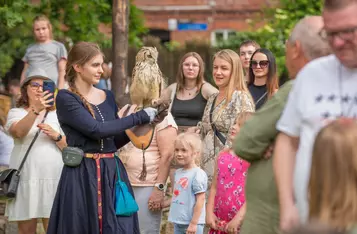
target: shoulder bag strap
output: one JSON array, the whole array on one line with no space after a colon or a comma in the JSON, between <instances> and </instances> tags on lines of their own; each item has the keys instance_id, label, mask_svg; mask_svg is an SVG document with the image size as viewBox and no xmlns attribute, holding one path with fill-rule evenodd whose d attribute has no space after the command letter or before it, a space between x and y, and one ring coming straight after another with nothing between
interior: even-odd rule
<instances>
[{"instance_id":1,"label":"shoulder bag strap","mask_svg":"<svg viewBox=\"0 0 357 234\"><path fill-rule=\"evenodd\" d=\"M119 170L119 166L116 158L114 157L116 163L116 167L118 179L119 182L121 182L120 174Z\"/></svg>"},{"instance_id":2,"label":"shoulder bag strap","mask_svg":"<svg viewBox=\"0 0 357 234\"><path fill-rule=\"evenodd\" d=\"M257 105L262 99L263 101L263 99L267 94L267 92L266 92L256 101L255 105Z\"/></svg>"},{"instance_id":3,"label":"shoulder bag strap","mask_svg":"<svg viewBox=\"0 0 357 234\"><path fill-rule=\"evenodd\" d=\"M36 134L33 139L27 150L23 159L18 169L17 174L19 175L23 167L26 160L31 149L38 137L41 131L41 129L39 129L36 133ZM41 122L41 123L45 123L44 122L47 116L49 111L47 110L42 121Z\"/></svg>"},{"instance_id":4,"label":"shoulder bag strap","mask_svg":"<svg viewBox=\"0 0 357 234\"><path fill-rule=\"evenodd\" d=\"M215 125L212 120L212 115L217 96L216 96L213 101L212 104L209 117L212 128L214 132L215 136L217 136L223 145L225 145L226 141L226 138L224 137L222 133L217 130Z\"/></svg>"},{"instance_id":5,"label":"shoulder bag strap","mask_svg":"<svg viewBox=\"0 0 357 234\"><path fill-rule=\"evenodd\" d=\"M168 109L168 112L171 112L172 107L176 93L177 85L177 83L176 83L174 84L173 85L173 89L171 93L171 98L170 96L171 101L170 105Z\"/></svg>"}]
</instances>

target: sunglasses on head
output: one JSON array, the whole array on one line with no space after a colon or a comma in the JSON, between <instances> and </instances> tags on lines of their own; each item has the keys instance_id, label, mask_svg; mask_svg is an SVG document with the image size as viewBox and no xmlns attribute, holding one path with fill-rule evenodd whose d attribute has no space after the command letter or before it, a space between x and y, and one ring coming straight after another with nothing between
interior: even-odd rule
<instances>
[{"instance_id":1,"label":"sunglasses on head","mask_svg":"<svg viewBox=\"0 0 357 234\"><path fill-rule=\"evenodd\" d=\"M264 60L260 61L252 60L251 63L251 67L254 69L258 67L258 64L260 68L264 68L268 67L269 63L269 61L268 60Z\"/></svg>"}]
</instances>

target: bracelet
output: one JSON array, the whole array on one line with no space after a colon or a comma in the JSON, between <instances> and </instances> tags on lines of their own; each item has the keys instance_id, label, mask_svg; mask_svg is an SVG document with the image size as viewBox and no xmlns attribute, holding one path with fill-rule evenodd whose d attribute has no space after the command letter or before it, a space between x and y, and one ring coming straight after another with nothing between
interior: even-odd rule
<instances>
[{"instance_id":1,"label":"bracelet","mask_svg":"<svg viewBox=\"0 0 357 234\"><path fill-rule=\"evenodd\" d=\"M32 108L33 113L36 115L41 115L39 113L34 110L34 108Z\"/></svg>"}]
</instances>

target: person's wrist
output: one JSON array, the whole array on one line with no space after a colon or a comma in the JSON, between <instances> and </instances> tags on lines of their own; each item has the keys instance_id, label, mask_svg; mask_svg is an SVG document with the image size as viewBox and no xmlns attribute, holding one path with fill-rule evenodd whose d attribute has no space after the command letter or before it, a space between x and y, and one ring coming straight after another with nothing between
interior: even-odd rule
<instances>
[{"instance_id":1,"label":"person's wrist","mask_svg":"<svg viewBox=\"0 0 357 234\"><path fill-rule=\"evenodd\" d=\"M56 142L58 142L62 140L62 135L60 134L58 134L57 137L56 136L53 140Z\"/></svg>"},{"instance_id":2,"label":"person's wrist","mask_svg":"<svg viewBox=\"0 0 357 234\"><path fill-rule=\"evenodd\" d=\"M190 224L196 226L198 223L195 221L191 221Z\"/></svg>"},{"instance_id":3,"label":"person's wrist","mask_svg":"<svg viewBox=\"0 0 357 234\"><path fill-rule=\"evenodd\" d=\"M155 187L154 186L155 191L161 194L164 194L164 190L160 190L159 188Z\"/></svg>"},{"instance_id":4,"label":"person's wrist","mask_svg":"<svg viewBox=\"0 0 357 234\"><path fill-rule=\"evenodd\" d=\"M281 208L289 208L295 205L295 203L293 199L287 197L285 198L284 198L280 200L280 204Z\"/></svg>"},{"instance_id":5,"label":"person's wrist","mask_svg":"<svg viewBox=\"0 0 357 234\"><path fill-rule=\"evenodd\" d=\"M165 191L165 184L164 183L156 182L154 185L154 187L158 190L159 190L163 192Z\"/></svg>"},{"instance_id":6,"label":"person's wrist","mask_svg":"<svg viewBox=\"0 0 357 234\"><path fill-rule=\"evenodd\" d=\"M30 107L36 112L39 113L45 108L41 109L35 106Z\"/></svg>"},{"instance_id":7,"label":"person's wrist","mask_svg":"<svg viewBox=\"0 0 357 234\"><path fill-rule=\"evenodd\" d=\"M236 222L237 221L239 223L241 223L243 220L243 216L242 215L238 215L234 218Z\"/></svg>"},{"instance_id":8,"label":"person's wrist","mask_svg":"<svg viewBox=\"0 0 357 234\"><path fill-rule=\"evenodd\" d=\"M40 113L40 111L39 111L34 107L33 106L30 108L32 113L38 116Z\"/></svg>"}]
</instances>

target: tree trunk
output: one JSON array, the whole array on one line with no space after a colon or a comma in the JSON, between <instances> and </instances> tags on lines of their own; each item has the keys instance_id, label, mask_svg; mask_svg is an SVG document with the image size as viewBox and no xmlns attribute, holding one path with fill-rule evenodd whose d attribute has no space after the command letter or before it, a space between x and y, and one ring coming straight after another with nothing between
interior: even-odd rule
<instances>
[{"instance_id":1,"label":"tree trunk","mask_svg":"<svg viewBox=\"0 0 357 234\"><path fill-rule=\"evenodd\" d=\"M113 19L112 30L113 61L112 74L111 78L112 88L117 104L121 107L130 102L129 95L125 95L125 89L128 83L129 84L127 68L128 60L127 61L128 49L128 42L129 20L129 10L130 4L129 0L113 0L113 8L112 17Z\"/></svg>"}]
</instances>

